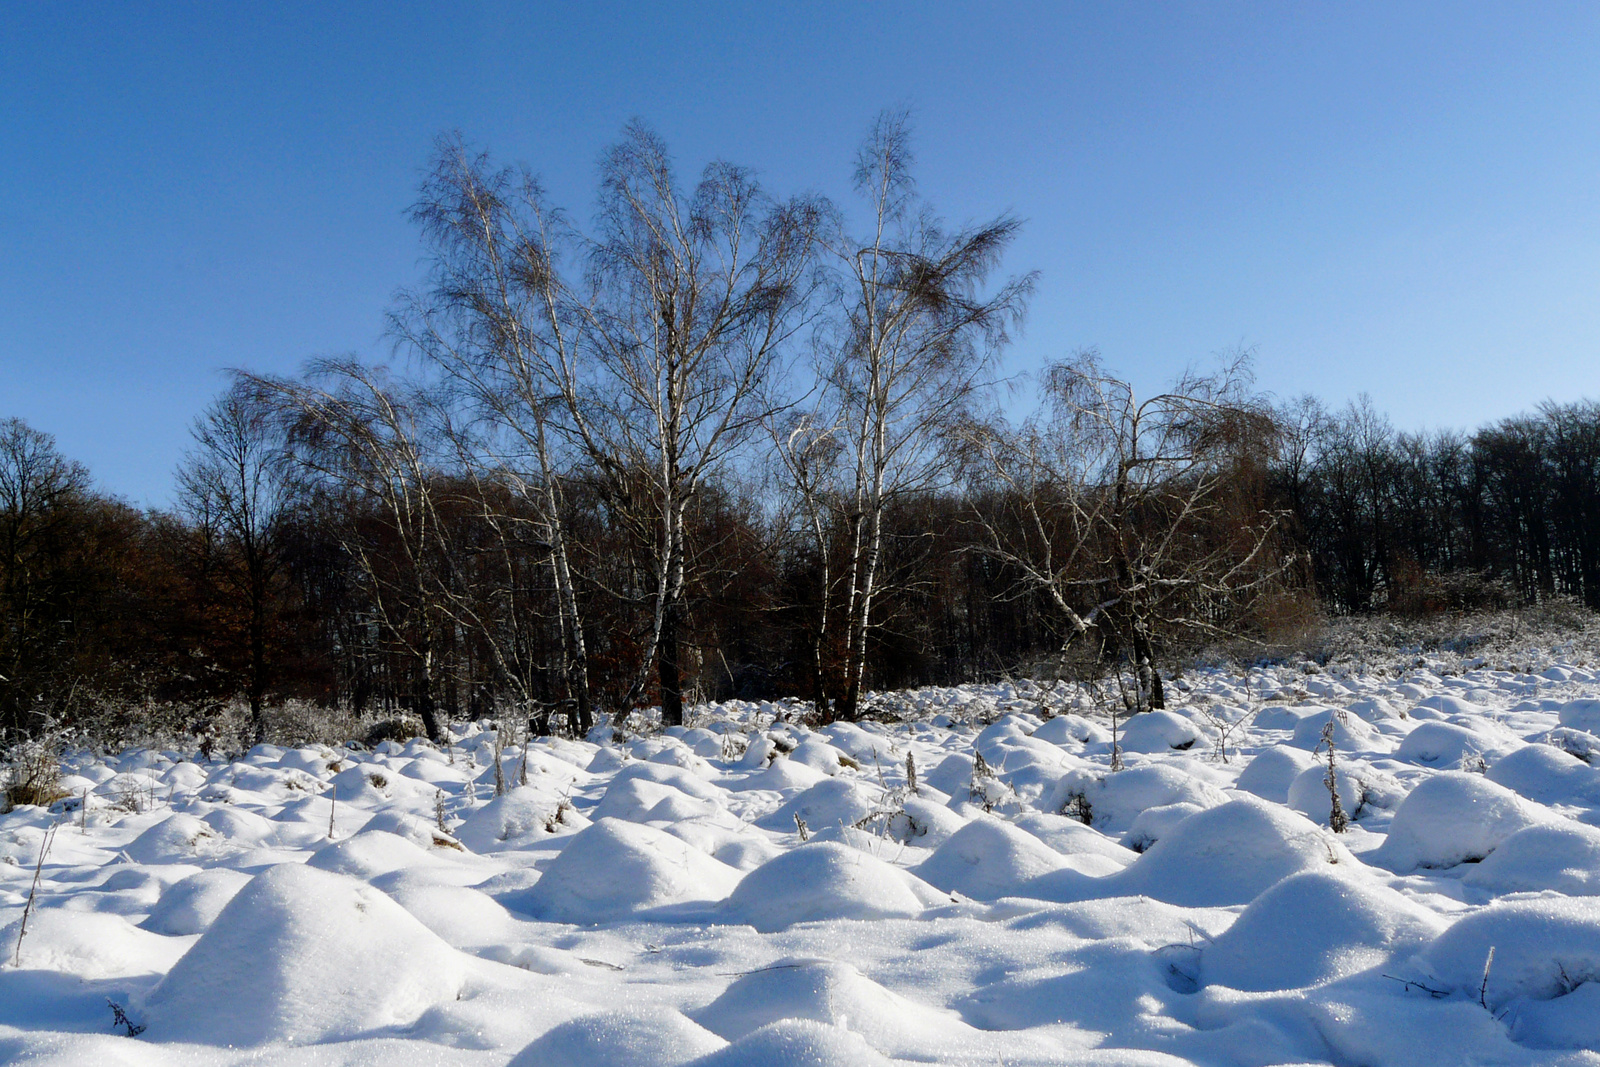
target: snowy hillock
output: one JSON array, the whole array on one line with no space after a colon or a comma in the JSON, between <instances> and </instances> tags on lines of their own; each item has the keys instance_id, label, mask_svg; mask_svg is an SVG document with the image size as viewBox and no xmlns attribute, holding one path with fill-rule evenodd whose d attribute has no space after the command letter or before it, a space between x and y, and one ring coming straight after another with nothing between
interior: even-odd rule
<instances>
[{"instance_id":1,"label":"snowy hillock","mask_svg":"<svg viewBox=\"0 0 1600 1067\"><path fill-rule=\"evenodd\" d=\"M1500 631L1468 641L1358 645L1354 654L1184 675L1167 710L1113 718L1092 687L1017 680L874 696L903 720L808 725L794 703L732 702L695 708L690 726L663 729L648 716L599 727L587 737L508 743L493 722L453 722L447 739L327 747L261 745L228 760L169 749L63 753L61 801L0 816L0 1061L212 1067L252 1064L636 1065L1107 1064L1600 1065L1600 673L1576 647L1514 647Z\"/></svg>"}]
</instances>

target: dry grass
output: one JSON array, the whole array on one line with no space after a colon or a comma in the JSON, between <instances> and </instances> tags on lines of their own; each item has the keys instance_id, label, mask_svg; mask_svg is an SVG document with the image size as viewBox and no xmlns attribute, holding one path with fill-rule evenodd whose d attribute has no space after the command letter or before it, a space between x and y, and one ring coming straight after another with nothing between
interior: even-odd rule
<instances>
[{"instance_id":1,"label":"dry grass","mask_svg":"<svg viewBox=\"0 0 1600 1067\"><path fill-rule=\"evenodd\" d=\"M54 749L43 741L31 741L14 746L7 755L7 771L3 810L8 812L19 806L35 805L45 807L67 798L68 794L61 786L60 765Z\"/></svg>"}]
</instances>

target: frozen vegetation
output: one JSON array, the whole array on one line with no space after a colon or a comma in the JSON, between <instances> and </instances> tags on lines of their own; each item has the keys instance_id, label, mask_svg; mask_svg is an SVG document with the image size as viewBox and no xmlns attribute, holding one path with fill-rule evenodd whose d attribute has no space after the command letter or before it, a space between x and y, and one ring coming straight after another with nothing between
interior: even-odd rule
<instances>
[{"instance_id":1,"label":"frozen vegetation","mask_svg":"<svg viewBox=\"0 0 1600 1067\"><path fill-rule=\"evenodd\" d=\"M1169 709L1114 722L1096 691L1065 683L1020 682L875 695L881 718L808 730L795 704L737 703L696 707L690 728L600 727L585 740L539 739L524 750L486 723L454 723L448 748L417 740L340 748L259 746L231 762L160 750L66 754L57 802L0 815L0 1061L46 1065L401 1064L564 1065L1182 1064L1600 1064L1600 765L1600 668L1572 646L1488 662L1445 651L1188 673L1169 689Z\"/></svg>"}]
</instances>

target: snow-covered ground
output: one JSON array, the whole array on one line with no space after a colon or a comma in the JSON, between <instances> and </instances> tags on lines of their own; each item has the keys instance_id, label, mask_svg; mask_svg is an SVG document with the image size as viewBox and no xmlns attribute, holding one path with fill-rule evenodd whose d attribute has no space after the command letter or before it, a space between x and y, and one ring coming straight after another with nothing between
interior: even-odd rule
<instances>
[{"instance_id":1,"label":"snow-covered ground","mask_svg":"<svg viewBox=\"0 0 1600 1067\"><path fill-rule=\"evenodd\" d=\"M545 740L521 749L501 753L506 795L495 797L494 732L459 723L451 747L385 742L375 750L261 747L232 763L155 750L66 758L68 802L0 816L0 1062L72 1065L368 1064L605 1065L966 1064L1600 1064L1600 717L1600 674L1574 655L1534 673L1418 666L1356 675L1292 668L1190 674L1170 693L1171 710L1134 717L1121 730L1124 770L1111 774L1110 722L1088 692L1063 684L974 686L891 695L909 721L803 729L777 704L733 704L697 709L697 727L619 738L603 727L587 741ZM1312 755L1330 722L1347 833L1331 833L1325 754ZM57 823L16 965L19 926L46 834Z\"/></svg>"}]
</instances>

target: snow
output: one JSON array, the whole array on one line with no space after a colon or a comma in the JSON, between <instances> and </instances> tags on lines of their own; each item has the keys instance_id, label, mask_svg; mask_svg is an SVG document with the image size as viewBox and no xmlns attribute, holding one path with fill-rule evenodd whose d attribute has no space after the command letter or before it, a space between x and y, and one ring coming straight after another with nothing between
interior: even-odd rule
<instances>
[{"instance_id":1,"label":"snow","mask_svg":"<svg viewBox=\"0 0 1600 1067\"><path fill-rule=\"evenodd\" d=\"M935 887L980 900L993 900L1013 893L1028 880L1064 866L1066 858L1031 834L999 819L983 818L969 822L940 845L928 859L914 869L916 874Z\"/></svg>"},{"instance_id":2,"label":"snow","mask_svg":"<svg viewBox=\"0 0 1600 1067\"><path fill-rule=\"evenodd\" d=\"M1437 938L1419 957L1420 962L1443 987L1464 992L1497 1011L1516 999L1548 1000L1567 994L1585 982L1600 981L1600 916L1590 900L1556 897L1498 903L1459 920Z\"/></svg>"},{"instance_id":3,"label":"snow","mask_svg":"<svg viewBox=\"0 0 1600 1067\"><path fill-rule=\"evenodd\" d=\"M1314 761L1310 755L1297 749L1281 746L1272 746L1253 757L1238 778L1236 788L1278 803L1286 802L1290 787L1301 773L1312 766Z\"/></svg>"},{"instance_id":4,"label":"snow","mask_svg":"<svg viewBox=\"0 0 1600 1067\"><path fill-rule=\"evenodd\" d=\"M1498 894L1552 890L1573 897L1600 896L1600 830L1581 824L1568 822L1563 824L1543 824L1527 827L1507 837L1500 846L1463 879L1464 884Z\"/></svg>"},{"instance_id":5,"label":"snow","mask_svg":"<svg viewBox=\"0 0 1600 1067\"><path fill-rule=\"evenodd\" d=\"M1127 721L1122 730L1122 745L1127 751L1137 753L1155 753L1173 750L1186 750L1201 741L1201 732L1192 721L1169 711L1152 711L1134 717Z\"/></svg>"},{"instance_id":6,"label":"snow","mask_svg":"<svg viewBox=\"0 0 1600 1067\"><path fill-rule=\"evenodd\" d=\"M1319 984L1376 966L1397 954L1413 952L1427 945L1446 925L1442 919L1389 888L1361 878L1339 875L1333 869L1305 871L1280 881L1250 902L1231 927L1204 948L1201 958L1204 981L1246 991L1286 990Z\"/></svg>"},{"instance_id":7,"label":"snow","mask_svg":"<svg viewBox=\"0 0 1600 1067\"><path fill-rule=\"evenodd\" d=\"M722 915L728 920L750 924L763 933L784 929L797 923L844 919L868 920L918 915L926 902L937 899L937 893L926 887L919 893L920 879L867 853L838 842L816 841L782 854L745 875L727 899Z\"/></svg>"},{"instance_id":8,"label":"snow","mask_svg":"<svg viewBox=\"0 0 1600 1067\"><path fill-rule=\"evenodd\" d=\"M726 1046L726 1042L671 1009L611 1011L578 1018L555 1027L515 1055L508 1067L637 1067L644 1064L676 1067Z\"/></svg>"},{"instance_id":9,"label":"snow","mask_svg":"<svg viewBox=\"0 0 1600 1067\"><path fill-rule=\"evenodd\" d=\"M1090 816L1090 825L1109 833L1127 832L1140 813L1148 809L1179 803L1189 803L1201 807L1211 807L1225 802L1226 798L1221 791L1176 766L1165 764L1149 764L1110 775L1096 770L1072 771L1060 779L1045 806L1045 810L1060 812L1078 795L1087 806Z\"/></svg>"},{"instance_id":10,"label":"snow","mask_svg":"<svg viewBox=\"0 0 1600 1067\"><path fill-rule=\"evenodd\" d=\"M844 1026L866 1039L871 1046L894 1057L926 1061L938 1059L940 1051L957 1044L983 1046L983 1034L963 1022L955 1012L930 1008L899 996L868 979L850 964L826 959L787 958L739 977L714 1001L695 1015L698 1023L733 1042L783 1020L804 1019L835 1026Z\"/></svg>"},{"instance_id":11,"label":"snow","mask_svg":"<svg viewBox=\"0 0 1600 1067\"><path fill-rule=\"evenodd\" d=\"M1478 776L1461 772L1445 772L1421 782L1400 805L1383 845L1373 853L1373 861L1398 873L1407 873L1420 867L1445 868L1486 858L1509 836L1546 818L1537 807L1503 787Z\"/></svg>"},{"instance_id":12,"label":"snow","mask_svg":"<svg viewBox=\"0 0 1600 1067\"><path fill-rule=\"evenodd\" d=\"M709 902L724 899L740 881L739 872L656 828L604 817L572 838L521 902L522 910L553 922L594 923L618 920L648 909L691 901Z\"/></svg>"},{"instance_id":13,"label":"snow","mask_svg":"<svg viewBox=\"0 0 1600 1067\"><path fill-rule=\"evenodd\" d=\"M1488 768L1486 778L1529 799L1546 804L1569 802L1575 799L1589 801L1600 800L1600 772L1566 751L1547 744L1531 744L1514 751Z\"/></svg>"},{"instance_id":14,"label":"snow","mask_svg":"<svg viewBox=\"0 0 1600 1067\"><path fill-rule=\"evenodd\" d=\"M257 1046L268 1042L315 1043L412 1022L438 1001L456 998L466 978L459 954L382 892L343 876L292 863L272 867L241 889L142 1003L150 1040Z\"/></svg>"},{"instance_id":15,"label":"snow","mask_svg":"<svg viewBox=\"0 0 1600 1067\"><path fill-rule=\"evenodd\" d=\"M888 1067L890 1061L857 1034L847 1029L804 1020L783 1020L758 1030L723 1049L697 1060L694 1067L881 1067Z\"/></svg>"},{"instance_id":16,"label":"snow","mask_svg":"<svg viewBox=\"0 0 1600 1067\"><path fill-rule=\"evenodd\" d=\"M165 890L142 925L144 929L171 936L196 935L204 932L234 895L250 880L249 876L234 870L221 868L196 873L177 882Z\"/></svg>"},{"instance_id":17,"label":"snow","mask_svg":"<svg viewBox=\"0 0 1600 1067\"><path fill-rule=\"evenodd\" d=\"M1332 834L1325 832L1301 816L1246 794L1238 799L1188 816L1128 867L1102 879L1084 879L1070 871L1040 876L1031 885L1044 899L1078 900L1093 896L1143 895L1189 908L1247 903L1282 879L1305 870L1316 870L1354 860Z\"/></svg>"},{"instance_id":18,"label":"snow","mask_svg":"<svg viewBox=\"0 0 1600 1067\"><path fill-rule=\"evenodd\" d=\"M452 722L449 747L420 740L363 748L260 746L232 760L148 749L62 754L70 800L0 814L0 1062L198 1067L268 1064L599 1065L1003 1063L1259 1067L1269 1064L1600 1064L1600 680L1585 653L1532 649L1516 672L1429 651L1332 670L1299 665L1190 670L1170 688L1177 707L1113 724L1086 688L1023 680L896 693L906 720L808 727L791 703L733 702L696 708L691 726L542 740L501 753L506 793L495 797L493 723ZM1331 831L1322 730L1331 721L1346 834ZM56 824L18 961L11 963L41 848ZM108 999L143 1032L113 1026ZM1216 723L1234 723L1223 752Z\"/></svg>"}]
</instances>

